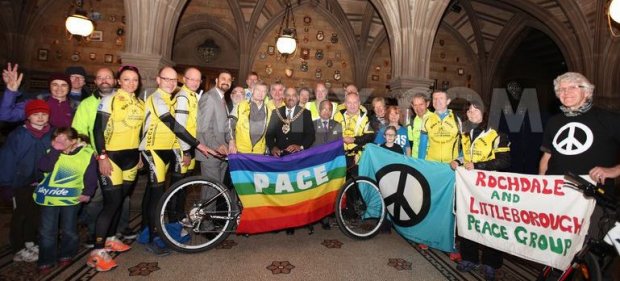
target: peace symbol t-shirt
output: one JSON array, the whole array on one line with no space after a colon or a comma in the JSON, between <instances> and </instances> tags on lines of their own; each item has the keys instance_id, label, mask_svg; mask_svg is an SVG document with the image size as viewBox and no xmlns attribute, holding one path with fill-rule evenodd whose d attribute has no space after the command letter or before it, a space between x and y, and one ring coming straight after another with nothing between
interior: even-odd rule
<instances>
[{"instance_id":1,"label":"peace symbol t-shirt","mask_svg":"<svg viewBox=\"0 0 620 281\"><path fill-rule=\"evenodd\" d=\"M620 115L598 108L593 108L585 113L577 116L568 117L563 114L556 115L549 120L543 136L542 151L552 153L548 165L547 175L561 175L568 171L583 175L596 166L611 167L618 164L618 152L620 148Z\"/></svg>"}]
</instances>

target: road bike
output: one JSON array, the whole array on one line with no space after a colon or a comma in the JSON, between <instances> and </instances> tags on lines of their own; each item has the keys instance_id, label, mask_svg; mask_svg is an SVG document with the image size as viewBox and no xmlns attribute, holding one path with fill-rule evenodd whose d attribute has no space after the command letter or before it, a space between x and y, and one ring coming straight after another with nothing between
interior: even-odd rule
<instances>
[{"instance_id":1,"label":"road bike","mask_svg":"<svg viewBox=\"0 0 620 281\"><path fill-rule=\"evenodd\" d=\"M555 280L561 281L566 280L604 280L605 273L613 266L614 260L618 254L614 246L605 243L602 238L588 237L583 247L575 256L570 266L562 271L558 271L548 266L544 267L537 279L538 281ZM593 197L596 201L597 205L602 207L603 213L599 221L599 229L606 234L609 229L609 224L613 225L616 220L615 218L616 204L613 199L604 194L604 190L594 185L580 177L571 173L567 173L564 178L567 180L566 185L576 189L582 192L589 197Z\"/></svg>"},{"instance_id":2,"label":"road bike","mask_svg":"<svg viewBox=\"0 0 620 281\"><path fill-rule=\"evenodd\" d=\"M337 223L341 231L347 236L354 239L363 240L369 239L378 234L385 223L386 217L386 207L378 185L375 180L367 177L357 176L352 176L345 183L337 195L335 205L335 215Z\"/></svg>"},{"instance_id":3,"label":"road bike","mask_svg":"<svg viewBox=\"0 0 620 281\"><path fill-rule=\"evenodd\" d=\"M201 176L191 176L175 183L164 194L159 201L156 211L157 217L156 226L162 239L169 247L178 252L191 253L201 252L214 248L228 237L236 228L242 209L241 203L237 198L235 190Z\"/></svg>"}]
</instances>

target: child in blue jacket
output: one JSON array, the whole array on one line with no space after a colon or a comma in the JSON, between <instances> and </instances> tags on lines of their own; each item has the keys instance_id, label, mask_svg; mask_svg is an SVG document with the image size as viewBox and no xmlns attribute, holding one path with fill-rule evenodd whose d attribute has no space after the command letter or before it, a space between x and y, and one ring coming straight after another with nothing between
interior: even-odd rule
<instances>
[{"instance_id":1,"label":"child in blue jacket","mask_svg":"<svg viewBox=\"0 0 620 281\"><path fill-rule=\"evenodd\" d=\"M13 213L11 221L10 238L11 247L14 254L13 261L35 262L38 258L38 248L35 244L39 220L39 209L32 199L32 194L38 182L44 175L36 168L36 164L49 148L51 132L48 122L49 116L49 108L47 103L41 100L30 100L25 107L25 115L27 119L24 125L18 127L9 134L4 145L0 150L0 185L12 189Z\"/></svg>"}]
</instances>

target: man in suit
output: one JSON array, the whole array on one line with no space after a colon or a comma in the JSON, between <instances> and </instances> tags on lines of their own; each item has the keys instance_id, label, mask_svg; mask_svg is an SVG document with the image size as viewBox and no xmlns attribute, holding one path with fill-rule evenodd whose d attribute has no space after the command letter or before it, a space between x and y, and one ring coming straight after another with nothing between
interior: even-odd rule
<instances>
[{"instance_id":1,"label":"man in suit","mask_svg":"<svg viewBox=\"0 0 620 281\"><path fill-rule=\"evenodd\" d=\"M314 128L311 117L311 113L307 110L298 106L299 97L295 88L288 88L285 93L285 106L273 110L267 131L266 138L267 145L272 155L278 157L297 152L309 147L313 144L315 136Z\"/></svg>"},{"instance_id":2,"label":"man in suit","mask_svg":"<svg viewBox=\"0 0 620 281\"><path fill-rule=\"evenodd\" d=\"M335 121L331 117L333 108L333 104L328 100L322 100L319 106L319 116L321 117L313 121L314 125L315 133L315 139L314 146L321 145L342 138L342 128L341 124Z\"/></svg>"},{"instance_id":3,"label":"man in suit","mask_svg":"<svg viewBox=\"0 0 620 281\"><path fill-rule=\"evenodd\" d=\"M228 154L228 145L230 137L228 122L228 111L224 97L224 93L230 89L232 78L230 72L224 71L219 74L215 81L216 85L201 97L198 103L197 128L197 137L200 143L204 144L209 148L224 156ZM201 153L196 153L196 160L200 162L201 174L206 177L223 183L227 166L227 162L212 156L206 156Z\"/></svg>"}]
</instances>

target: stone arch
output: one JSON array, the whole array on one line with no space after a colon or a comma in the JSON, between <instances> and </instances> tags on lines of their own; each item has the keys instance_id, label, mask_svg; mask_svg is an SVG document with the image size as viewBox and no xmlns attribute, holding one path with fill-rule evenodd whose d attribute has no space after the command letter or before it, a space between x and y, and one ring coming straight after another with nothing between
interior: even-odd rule
<instances>
[{"instance_id":1,"label":"stone arch","mask_svg":"<svg viewBox=\"0 0 620 281\"><path fill-rule=\"evenodd\" d=\"M224 37L233 45L237 48L239 48L239 39L235 33L234 29L229 25L223 22L219 21L208 21L199 15L195 15L185 20L183 24L178 27L176 36L175 41L183 40L186 36L190 36L193 31L204 29L209 29L214 31L220 34Z\"/></svg>"}]
</instances>

